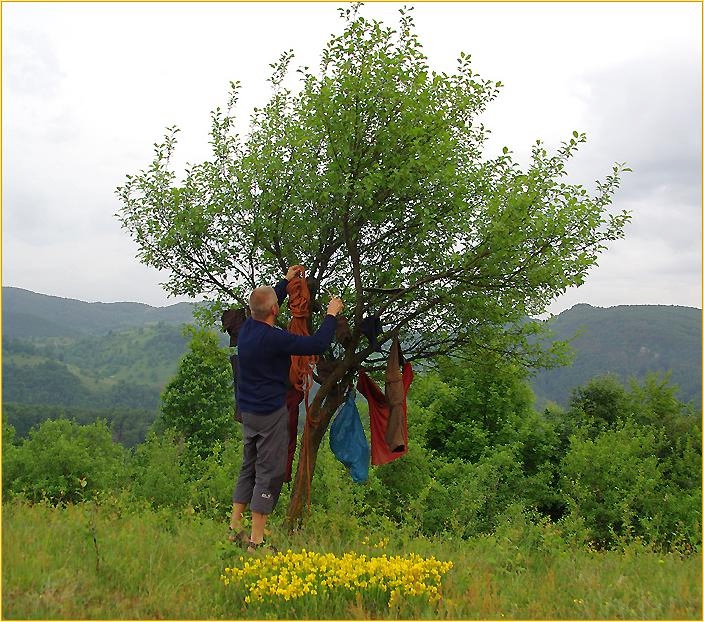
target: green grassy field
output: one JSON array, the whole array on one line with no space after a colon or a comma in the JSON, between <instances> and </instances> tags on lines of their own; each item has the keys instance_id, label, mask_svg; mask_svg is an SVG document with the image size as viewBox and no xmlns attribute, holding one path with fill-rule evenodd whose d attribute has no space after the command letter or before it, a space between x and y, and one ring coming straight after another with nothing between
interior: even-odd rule
<instances>
[{"instance_id":1,"label":"green grassy field","mask_svg":"<svg viewBox=\"0 0 704 622\"><path fill-rule=\"evenodd\" d=\"M583 547L570 548L544 527L538 532L519 525L496 534L466 541L414 538L400 530L344 535L334 517L315 516L301 531L289 535L274 523L271 538L281 551L331 553L341 557L350 551L369 558L413 555L452 563L452 568L441 576L439 600L408 596L388 607L388 593L340 589L289 600L269 596L263 602L245 603L248 590L242 584L223 584L224 568L256 564L259 557L240 558L240 552L224 540L226 520L216 521L183 512L137 508L118 502L87 503L57 509L45 504L31 505L17 501L3 505L2 528L2 616L6 619L371 619L702 619L701 555L660 554L636 543L617 551L596 552Z\"/></svg>"}]
</instances>

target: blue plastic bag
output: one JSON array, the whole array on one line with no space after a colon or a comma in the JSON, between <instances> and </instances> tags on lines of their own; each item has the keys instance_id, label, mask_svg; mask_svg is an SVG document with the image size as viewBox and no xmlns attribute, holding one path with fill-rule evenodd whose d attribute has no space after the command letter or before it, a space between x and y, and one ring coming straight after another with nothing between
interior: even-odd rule
<instances>
[{"instance_id":1,"label":"blue plastic bag","mask_svg":"<svg viewBox=\"0 0 704 622\"><path fill-rule=\"evenodd\" d=\"M359 413L355 403L356 391L350 391L344 404L331 425L330 430L330 447L336 458L347 467L354 482L360 483L368 480L369 472L370 450L362 425Z\"/></svg>"}]
</instances>

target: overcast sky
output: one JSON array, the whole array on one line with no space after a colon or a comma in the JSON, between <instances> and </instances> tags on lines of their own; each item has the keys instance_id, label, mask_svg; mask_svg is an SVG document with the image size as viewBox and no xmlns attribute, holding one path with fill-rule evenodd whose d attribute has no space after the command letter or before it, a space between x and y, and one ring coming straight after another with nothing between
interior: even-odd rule
<instances>
[{"instance_id":1,"label":"overcast sky","mask_svg":"<svg viewBox=\"0 0 704 622\"><path fill-rule=\"evenodd\" d=\"M161 139L168 125L180 127L176 167L208 158L209 111L225 104L230 79L243 83L238 111L244 132L251 107L267 102L269 66L283 50L294 49L296 65L317 67L320 53L330 36L344 28L337 9L343 2L298 3L48 3L2 2L2 284L90 302L134 301L162 307L185 299L167 297L159 284L167 277L135 260L136 247L113 214L121 207L113 191L130 174L146 168L151 160L153 143ZM536 138L555 148L575 130L586 132L588 140L572 163L569 180L591 188L595 179L609 175L613 162L626 162L635 172L625 175L613 208L633 211L625 239L613 243L582 287L569 291L550 307L555 314L580 302L604 307L627 304L701 305L702 246L701 199L701 39L701 3L468 3L412 2L417 31L433 69L452 71L461 50L471 54L475 72L506 85L482 120L492 131L488 156L508 145L524 163ZM401 2L367 3L362 14L396 25Z\"/></svg>"}]
</instances>

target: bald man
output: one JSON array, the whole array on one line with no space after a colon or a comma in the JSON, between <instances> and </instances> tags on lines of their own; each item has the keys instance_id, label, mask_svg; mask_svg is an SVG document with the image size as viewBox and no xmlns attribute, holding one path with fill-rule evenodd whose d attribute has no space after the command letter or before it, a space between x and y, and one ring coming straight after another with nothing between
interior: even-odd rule
<instances>
[{"instance_id":1,"label":"bald man","mask_svg":"<svg viewBox=\"0 0 704 622\"><path fill-rule=\"evenodd\" d=\"M343 310L343 302L334 296L328 304L326 316L315 334L308 336L294 335L275 326L275 319L286 296L286 286L293 277L305 277L303 265L294 265L289 268L285 278L274 287L257 287L251 294L249 304L251 315L241 327L238 338L238 371L237 400L242 416L244 449L241 470L234 490L229 540L244 543L250 552L264 546L264 529L269 516L277 504L286 471L288 444L288 413L286 403L291 355L317 355L326 350L333 338L336 326L335 316ZM242 529L243 514L248 504L252 513L252 528L249 537Z\"/></svg>"}]
</instances>

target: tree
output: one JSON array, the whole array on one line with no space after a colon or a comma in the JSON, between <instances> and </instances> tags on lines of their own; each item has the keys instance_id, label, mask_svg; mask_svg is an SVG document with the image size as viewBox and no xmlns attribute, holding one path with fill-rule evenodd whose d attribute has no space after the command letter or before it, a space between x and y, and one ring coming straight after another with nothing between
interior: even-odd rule
<instances>
[{"instance_id":1,"label":"tree","mask_svg":"<svg viewBox=\"0 0 704 622\"><path fill-rule=\"evenodd\" d=\"M186 330L191 336L189 350L181 360L176 374L167 385L162 395L160 419L165 426L174 430L184 438L192 449L201 457L205 457L212 449L215 443L228 437L234 425L233 392L231 370L227 352L218 345L217 335L211 331L186 326Z\"/></svg>"},{"instance_id":2,"label":"tree","mask_svg":"<svg viewBox=\"0 0 704 622\"><path fill-rule=\"evenodd\" d=\"M469 56L461 52L455 74L432 72L417 37L409 8L401 10L397 30L363 18L357 5L340 10L346 25L341 35L332 37L322 52L318 73L300 67L299 89L295 92L286 85L293 53L287 51L272 66L272 97L264 107L255 108L245 139L233 132L240 83L233 82L227 108L212 112L212 159L188 167L180 182L170 164L178 129L170 127L149 168L127 178L117 193L123 205L117 216L137 244L140 261L170 273L163 287L172 295L209 296L213 317L225 306L244 305L253 286L277 281L289 265L302 262L320 285L320 292L338 292L346 303L352 338L329 355L336 363L311 405L312 419L320 423L304 432L305 455L301 457L288 515L298 520L309 494L317 450L332 416L362 363L373 370L381 365L393 335L400 335L409 362L463 351L479 358L488 348L531 365L546 363L539 342L528 339L540 326L525 319L544 312L551 301L570 286L580 285L608 242L621 237L629 215L607 213L623 167L617 164L592 196L582 186L565 182L566 165L586 136L577 132L552 155L539 140L533 148L530 165L522 171L507 147L498 157L486 158L481 151L488 133L477 118L499 91L500 83L481 78L473 72ZM375 313L383 322L380 353L362 336L362 319Z\"/></svg>"},{"instance_id":3,"label":"tree","mask_svg":"<svg viewBox=\"0 0 704 622\"><path fill-rule=\"evenodd\" d=\"M438 362L440 380L433 381L420 400L421 405L429 405L431 414L426 422L424 436L428 448L435 450L447 457L477 462L486 450L500 444L509 444L518 440L516 433L521 421L531 412L534 397L527 382L525 369L512 364L506 364L501 357L494 355L477 362L471 366L464 366L452 361L442 360Z\"/></svg>"}]
</instances>

